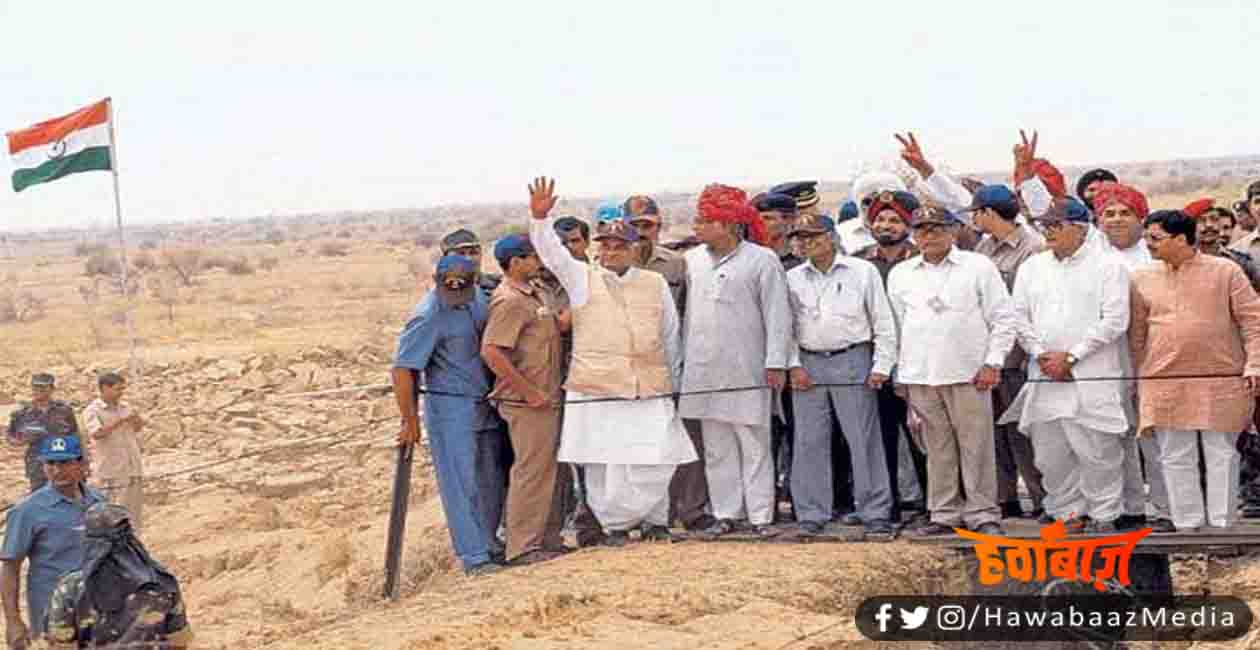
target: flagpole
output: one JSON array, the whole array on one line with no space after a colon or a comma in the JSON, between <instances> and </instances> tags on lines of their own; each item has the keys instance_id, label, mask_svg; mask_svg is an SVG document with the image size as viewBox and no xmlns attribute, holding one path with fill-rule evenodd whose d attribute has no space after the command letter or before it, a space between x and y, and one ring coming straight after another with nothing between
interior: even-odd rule
<instances>
[{"instance_id":1,"label":"flagpole","mask_svg":"<svg viewBox=\"0 0 1260 650\"><path fill-rule=\"evenodd\" d=\"M136 339L132 314L132 304L129 283L128 263L126 249L126 242L121 210L117 153L117 143L114 126L114 114L112 98L106 98L110 141L110 165L112 176L117 228L118 232L122 287L125 300L125 318L129 344L128 368L133 378L138 378L140 369L136 353Z\"/></svg>"}]
</instances>

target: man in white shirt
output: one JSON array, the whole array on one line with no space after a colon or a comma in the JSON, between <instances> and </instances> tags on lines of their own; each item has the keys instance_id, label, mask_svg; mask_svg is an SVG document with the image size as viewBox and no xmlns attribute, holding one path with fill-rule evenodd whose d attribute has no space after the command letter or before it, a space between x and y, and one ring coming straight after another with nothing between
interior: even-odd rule
<instances>
[{"instance_id":1,"label":"man in white shirt","mask_svg":"<svg viewBox=\"0 0 1260 650\"><path fill-rule=\"evenodd\" d=\"M1121 260L1130 274L1154 261L1143 235L1145 219L1149 212L1148 200L1138 189L1112 181L1101 180L1087 187L1094 210L1096 224L1106 240L1105 246ZM1131 435L1125 437L1125 498L1125 518L1120 527L1127 528L1130 520L1135 524L1144 523L1149 515L1154 520L1150 525L1155 532L1172 532L1174 528L1170 516L1168 497L1157 442L1150 436L1139 439ZM1136 402L1137 381L1130 383L1131 398L1125 400L1132 424L1137 422ZM1136 376L1129 349L1123 347L1122 354L1126 376ZM1143 481L1143 471L1149 487L1149 496Z\"/></svg>"},{"instance_id":2,"label":"man in white shirt","mask_svg":"<svg viewBox=\"0 0 1260 650\"><path fill-rule=\"evenodd\" d=\"M1123 514L1123 443L1131 425L1123 403L1128 397L1127 382L1097 380L1125 375L1123 350L1128 346L1129 300L1128 272L1121 261L1106 250L1101 236L1089 224L1091 216L1084 204L1072 198L1061 199L1035 223L1045 237L1049 249L1028 259L1019 269L1013 292L1018 342L1029 354L1028 382L999 422L1019 424L1020 430L1031 438L1046 494L1043 504L1048 515L1067 524L1070 531L1088 529L1098 533L1116 532L1116 520Z\"/></svg>"},{"instance_id":3,"label":"man in white shirt","mask_svg":"<svg viewBox=\"0 0 1260 650\"><path fill-rule=\"evenodd\" d=\"M796 515L803 535L818 535L834 513L831 457L833 416L839 421L850 451L854 504L869 541L891 541L894 532L890 522L893 501L879 419L877 392L889 378L896 355L896 327L878 270L869 262L837 253L835 224L829 216L810 215L802 219L793 233L808 261L787 273L788 295L794 318L794 339L789 362L795 420L795 451L791 476ZM840 386L817 386L813 384L848 384Z\"/></svg>"},{"instance_id":4,"label":"man in white shirt","mask_svg":"<svg viewBox=\"0 0 1260 650\"><path fill-rule=\"evenodd\" d=\"M914 216L914 235L922 255L895 266L888 279L888 294L899 328L896 382L908 389L909 404L923 421L928 469L930 523L916 531L921 535L952 535L954 527L965 526L983 534L1000 534L991 392L998 382L1003 361L1015 341L1014 320L1009 294L994 263L982 255L959 250L953 245L962 221L948 211L924 206Z\"/></svg>"}]
</instances>

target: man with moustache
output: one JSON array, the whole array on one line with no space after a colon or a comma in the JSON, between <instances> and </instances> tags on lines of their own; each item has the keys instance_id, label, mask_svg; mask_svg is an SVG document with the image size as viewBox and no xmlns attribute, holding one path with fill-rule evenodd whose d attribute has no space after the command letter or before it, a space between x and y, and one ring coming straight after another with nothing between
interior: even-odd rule
<instances>
[{"instance_id":1,"label":"man with moustache","mask_svg":"<svg viewBox=\"0 0 1260 650\"><path fill-rule=\"evenodd\" d=\"M1260 394L1260 299L1236 263L1201 253L1196 247L1196 223L1182 211L1163 210L1152 213L1145 219L1145 234L1157 263L1136 270L1132 277L1130 342L1139 375L1153 379L1139 383L1140 400L1139 435L1154 435L1160 448L1159 458L1166 478L1172 522L1176 530L1193 530L1204 526L1229 527L1235 515L1239 465L1235 438L1251 424L1256 396ZM1159 380L1190 374L1209 375L1194 381ZM1201 443L1206 471L1200 472L1198 451ZM1206 480L1206 498L1200 483Z\"/></svg>"},{"instance_id":2,"label":"man with moustache","mask_svg":"<svg viewBox=\"0 0 1260 650\"><path fill-rule=\"evenodd\" d=\"M564 216L555 220L555 229L565 246L574 258L585 262L589 260L588 249L591 241L590 236L590 226L584 221L572 216Z\"/></svg>"},{"instance_id":3,"label":"man with moustache","mask_svg":"<svg viewBox=\"0 0 1260 650\"><path fill-rule=\"evenodd\" d=\"M922 254L897 266L889 275L888 293L900 331L896 382L908 388L909 404L923 419L929 478L928 488L931 522L916 532L925 536L953 534L953 527L966 526L982 534L1001 535L997 497L991 390L999 383L1001 366L1015 340L1014 319L1009 294L995 265L986 257L953 247L961 219L939 208L922 208L913 215L914 236Z\"/></svg>"},{"instance_id":4,"label":"man with moustache","mask_svg":"<svg viewBox=\"0 0 1260 650\"><path fill-rule=\"evenodd\" d=\"M1238 211L1240 223L1250 224L1249 232L1236 240L1230 245L1231 249L1250 254L1255 258L1260 258L1260 229L1255 225L1260 216L1260 179L1250 183L1246 188L1242 202L1242 207ZM1247 216L1242 216L1245 211Z\"/></svg>"},{"instance_id":5,"label":"man with moustache","mask_svg":"<svg viewBox=\"0 0 1260 650\"><path fill-rule=\"evenodd\" d=\"M927 478L926 460L920 447L911 443L906 432L908 411L905 399L897 394L892 382L886 382L880 389L878 395L879 418L890 483L898 488L899 499L895 502L892 517L894 521L900 520L903 513L924 513L926 509L924 495ZM890 272L897 265L918 255L918 250L910 239L910 230L914 213L921 208L919 201L909 192L898 191L877 193L866 211L870 229L877 243L865 249L859 257L875 265L886 287Z\"/></svg>"},{"instance_id":6,"label":"man with moustache","mask_svg":"<svg viewBox=\"0 0 1260 650\"><path fill-rule=\"evenodd\" d=\"M1138 189L1115 182L1106 180L1091 183L1095 222L1105 237L1108 249L1122 260L1130 274L1154 262L1143 234L1143 221L1149 213L1147 199ZM1123 528L1143 523L1151 516L1150 526L1156 532L1172 532L1173 524L1169 517L1167 489L1159 457L1158 446L1152 437L1137 438L1130 436L1125 438L1125 518L1119 525ZM1131 422L1137 422L1136 400L1138 383L1134 381L1130 386L1133 399L1126 402ZM1137 372L1126 348L1122 348L1127 376L1134 376ZM1143 474L1150 490L1143 487Z\"/></svg>"},{"instance_id":7,"label":"man with moustache","mask_svg":"<svg viewBox=\"0 0 1260 650\"><path fill-rule=\"evenodd\" d=\"M694 234L704 245L686 253L689 287L684 339L685 361L679 408L681 416L701 420L705 447L705 465L716 524L704 536L711 538L734 532L737 521L747 519L761 537L774 536L774 470L770 453L771 399L785 385L792 320L781 263L775 253L764 247L768 239L764 223L741 189L712 183L699 196ZM744 231L751 241L741 239Z\"/></svg>"},{"instance_id":8,"label":"man with moustache","mask_svg":"<svg viewBox=\"0 0 1260 650\"><path fill-rule=\"evenodd\" d=\"M1018 270L1025 261L1045 248L1045 239L1030 226L1018 222L1020 203L1017 195L1004 185L985 185L978 189L969 208L974 224L986 235L974 249L976 253L984 255L994 262L1008 288L1013 288ZM996 458L998 473L998 495L1003 517L1024 517L1025 513L1019 500L1018 481L1021 476L1032 500L1034 517L1039 516L1045 494L1040 473L1034 460L1034 451L1031 443L1015 424L999 424L995 426ZM1024 386L1027 357L1022 346L1014 346L1006 359L1002 369L1002 379L993 392L993 413L998 416L1006 412Z\"/></svg>"},{"instance_id":9,"label":"man with moustache","mask_svg":"<svg viewBox=\"0 0 1260 650\"><path fill-rule=\"evenodd\" d=\"M794 343L789 364L797 432L792 488L802 535L819 535L833 514L831 451L833 418L839 422L854 459L845 472L852 475L855 511L870 541L890 541L894 532L890 520L893 498L879 426L877 392L886 383L895 360L896 328L878 270L869 262L837 253L835 223L827 216L812 215L804 217L793 232L809 261L787 273L789 300L794 316ZM816 387L814 383L849 385Z\"/></svg>"},{"instance_id":10,"label":"man with moustache","mask_svg":"<svg viewBox=\"0 0 1260 650\"><path fill-rule=\"evenodd\" d=\"M1242 268L1254 288L1260 287L1260 269L1250 254L1234 250L1226 247L1228 234L1234 229L1234 215L1223 207L1215 205L1214 199L1204 198L1189 203L1183 208L1183 212L1195 220L1199 251L1205 254L1233 260Z\"/></svg>"}]
</instances>

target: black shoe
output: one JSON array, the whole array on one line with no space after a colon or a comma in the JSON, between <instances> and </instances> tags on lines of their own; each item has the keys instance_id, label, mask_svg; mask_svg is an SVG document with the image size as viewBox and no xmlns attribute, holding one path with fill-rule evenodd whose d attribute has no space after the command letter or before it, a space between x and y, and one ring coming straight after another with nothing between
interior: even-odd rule
<instances>
[{"instance_id":1,"label":"black shoe","mask_svg":"<svg viewBox=\"0 0 1260 650\"><path fill-rule=\"evenodd\" d=\"M607 537L602 530L579 530L576 536L576 541L579 548L585 548L603 545Z\"/></svg>"},{"instance_id":2,"label":"black shoe","mask_svg":"<svg viewBox=\"0 0 1260 650\"><path fill-rule=\"evenodd\" d=\"M824 530L824 523L816 521L804 521L798 523L798 527L800 535L806 537L814 537L822 534Z\"/></svg>"},{"instance_id":3,"label":"black shoe","mask_svg":"<svg viewBox=\"0 0 1260 650\"><path fill-rule=\"evenodd\" d=\"M626 546L629 541L629 535L627 531L609 531L606 535L604 541L604 545L617 548Z\"/></svg>"},{"instance_id":4,"label":"black shoe","mask_svg":"<svg viewBox=\"0 0 1260 650\"><path fill-rule=\"evenodd\" d=\"M1153 533L1173 533L1177 531L1176 527L1170 519L1164 518L1159 518L1151 522L1149 526Z\"/></svg>"},{"instance_id":5,"label":"black shoe","mask_svg":"<svg viewBox=\"0 0 1260 650\"><path fill-rule=\"evenodd\" d=\"M895 530L887 521L877 520L866 525L864 536L865 541L872 542L891 542L895 537Z\"/></svg>"},{"instance_id":6,"label":"black shoe","mask_svg":"<svg viewBox=\"0 0 1260 650\"><path fill-rule=\"evenodd\" d=\"M476 577L490 575L498 572L506 568L498 563L491 561L486 562L470 567L464 569L465 576L472 577Z\"/></svg>"},{"instance_id":7,"label":"black shoe","mask_svg":"<svg viewBox=\"0 0 1260 650\"><path fill-rule=\"evenodd\" d=\"M1140 515L1124 514L1116 518L1114 524L1117 530L1133 530L1141 528L1145 523L1146 519L1145 515Z\"/></svg>"},{"instance_id":8,"label":"black shoe","mask_svg":"<svg viewBox=\"0 0 1260 650\"><path fill-rule=\"evenodd\" d=\"M912 534L917 537L932 537L954 535L955 533L954 527L934 522L931 522L914 530L913 529Z\"/></svg>"},{"instance_id":9,"label":"black shoe","mask_svg":"<svg viewBox=\"0 0 1260 650\"><path fill-rule=\"evenodd\" d=\"M1022 518L1025 514L1021 503L1017 500L1004 502L1001 506L1001 516L1004 518Z\"/></svg>"},{"instance_id":10,"label":"black shoe","mask_svg":"<svg viewBox=\"0 0 1260 650\"><path fill-rule=\"evenodd\" d=\"M1055 523L1056 519L1052 516L1045 512L1043 512L1038 518L1037 522L1041 525L1049 525Z\"/></svg>"},{"instance_id":11,"label":"black shoe","mask_svg":"<svg viewBox=\"0 0 1260 650\"><path fill-rule=\"evenodd\" d=\"M1030 512L1026 512L1023 516L1025 518L1035 519L1039 519L1045 515L1045 511L1044 508L1038 507Z\"/></svg>"},{"instance_id":12,"label":"black shoe","mask_svg":"<svg viewBox=\"0 0 1260 650\"><path fill-rule=\"evenodd\" d=\"M687 531L694 532L702 531L711 527L717 523L717 519L711 515L706 513L697 517L690 522L685 522L684 527Z\"/></svg>"},{"instance_id":13,"label":"black shoe","mask_svg":"<svg viewBox=\"0 0 1260 650\"><path fill-rule=\"evenodd\" d=\"M899 507L902 513L913 512L926 512L926 505L924 500L919 499L917 500L905 501L900 503Z\"/></svg>"},{"instance_id":14,"label":"black shoe","mask_svg":"<svg viewBox=\"0 0 1260 650\"><path fill-rule=\"evenodd\" d=\"M677 540L667 527L663 526L644 526L641 530L640 537L642 541L674 543Z\"/></svg>"},{"instance_id":15,"label":"black shoe","mask_svg":"<svg viewBox=\"0 0 1260 650\"><path fill-rule=\"evenodd\" d=\"M1085 532L1093 523L1093 519L1086 515L1080 515L1064 521L1064 528L1069 534Z\"/></svg>"},{"instance_id":16,"label":"black shoe","mask_svg":"<svg viewBox=\"0 0 1260 650\"><path fill-rule=\"evenodd\" d=\"M973 531L979 534L991 536L1000 536L1004 534L1004 532L1000 524L996 522L985 522L976 527Z\"/></svg>"},{"instance_id":17,"label":"black shoe","mask_svg":"<svg viewBox=\"0 0 1260 650\"><path fill-rule=\"evenodd\" d=\"M1260 504L1245 504L1241 510L1241 517L1245 519L1251 519L1260 518Z\"/></svg>"},{"instance_id":18,"label":"black shoe","mask_svg":"<svg viewBox=\"0 0 1260 650\"><path fill-rule=\"evenodd\" d=\"M721 519L716 521L713 525L701 531L698 531L697 536L701 539L710 540L714 540L718 538L734 532L735 528L733 524L730 520Z\"/></svg>"},{"instance_id":19,"label":"black shoe","mask_svg":"<svg viewBox=\"0 0 1260 650\"><path fill-rule=\"evenodd\" d=\"M541 549L537 549L523 554L512 559L509 563L510 566L525 566L533 564L552 560L561 557L563 553Z\"/></svg>"}]
</instances>

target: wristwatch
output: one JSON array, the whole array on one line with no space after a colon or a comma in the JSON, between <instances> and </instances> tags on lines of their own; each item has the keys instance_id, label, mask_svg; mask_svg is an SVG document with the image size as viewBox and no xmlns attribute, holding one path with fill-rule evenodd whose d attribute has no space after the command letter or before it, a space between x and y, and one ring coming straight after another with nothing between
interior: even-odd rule
<instances>
[{"instance_id":1,"label":"wristwatch","mask_svg":"<svg viewBox=\"0 0 1260 650\"><path fill-rule=\"evenodd\" d=\"M1072 366L1076 365L1079 359L1074 355L1069 352L1066 356L1066 360L1069 365Z\"/></svg>"}]
</instances>

